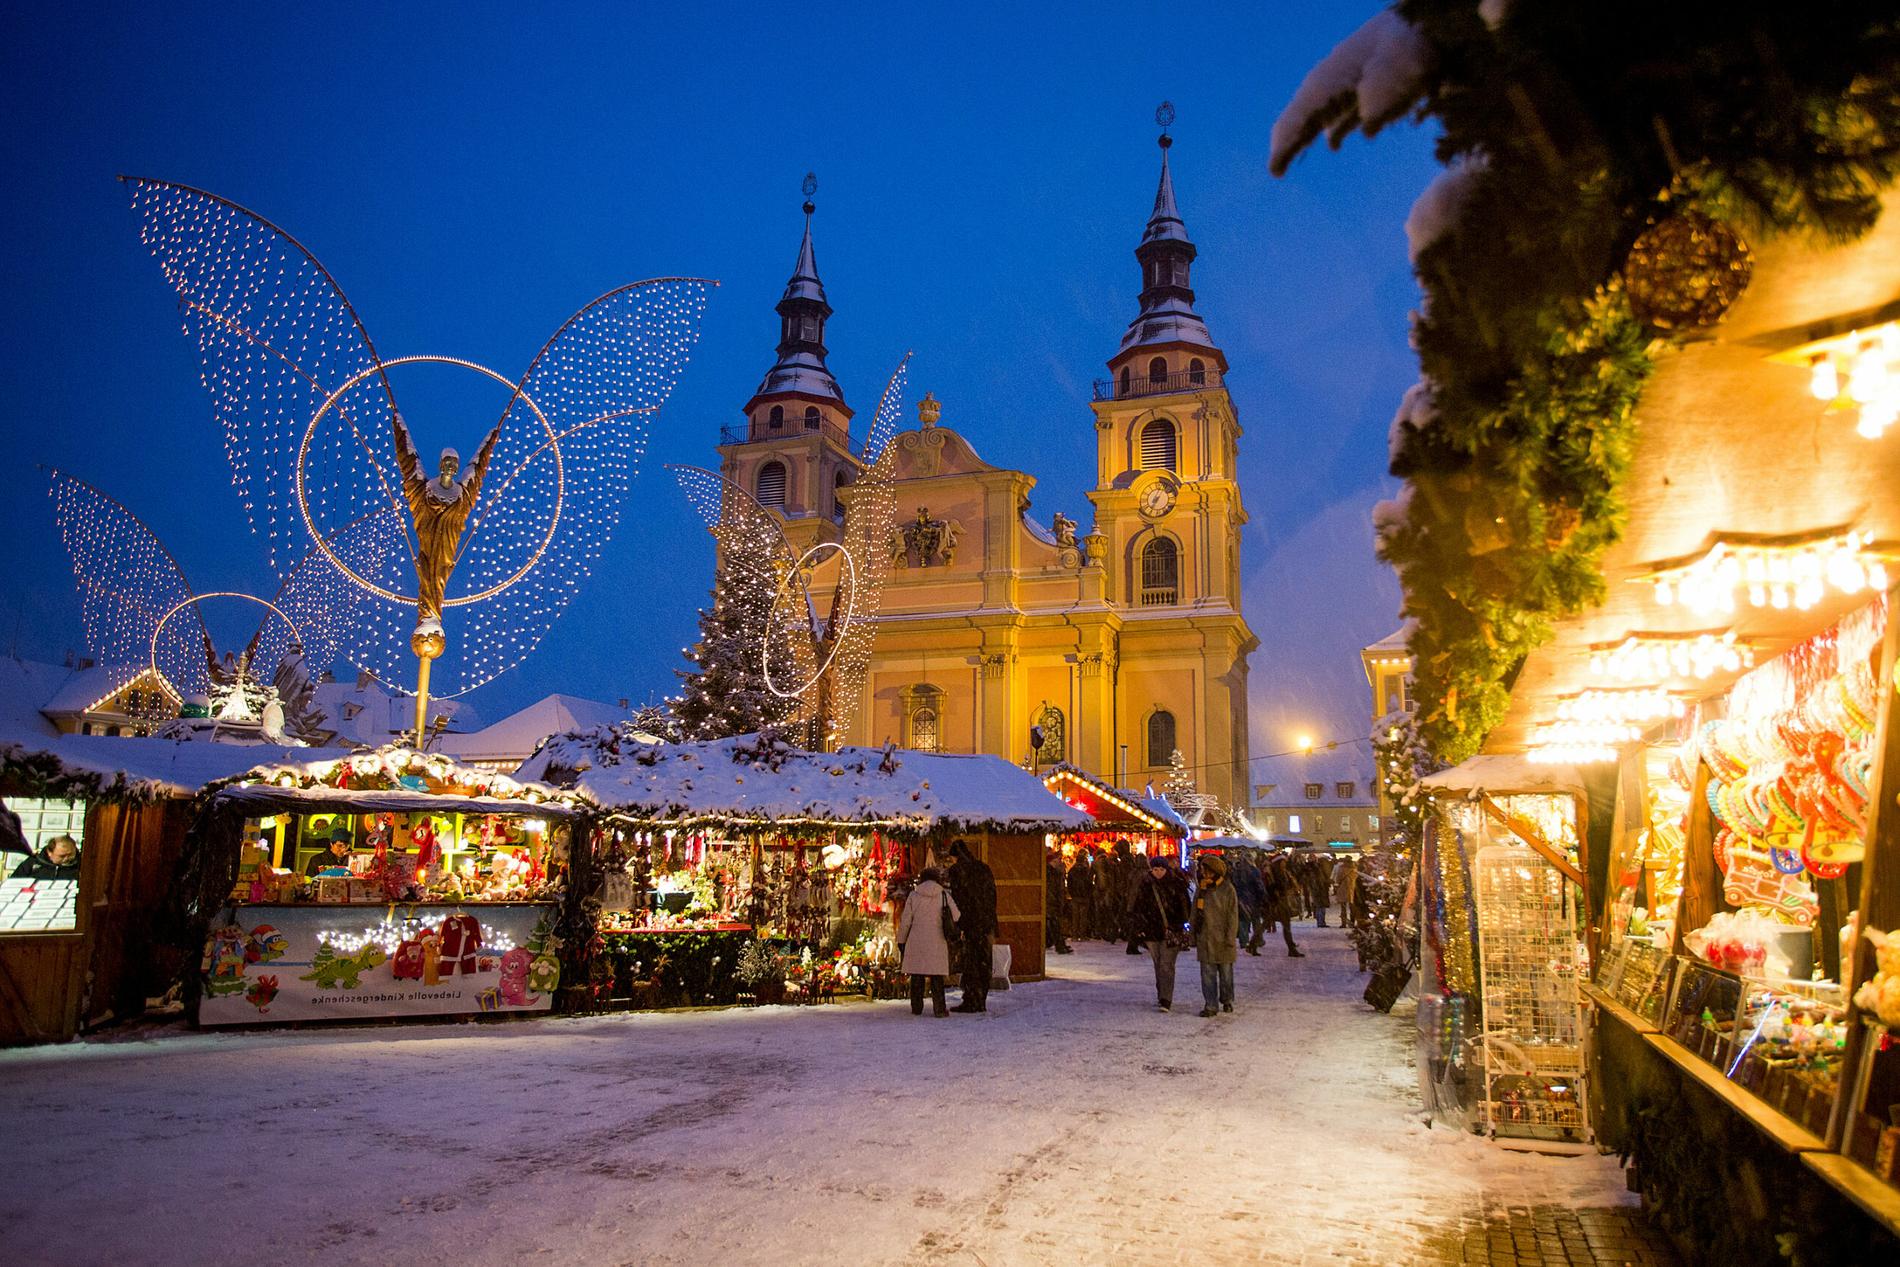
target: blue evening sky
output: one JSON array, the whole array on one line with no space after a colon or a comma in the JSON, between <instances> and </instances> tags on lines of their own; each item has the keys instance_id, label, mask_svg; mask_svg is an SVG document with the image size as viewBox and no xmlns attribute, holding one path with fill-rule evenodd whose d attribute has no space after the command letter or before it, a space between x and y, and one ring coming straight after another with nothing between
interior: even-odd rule
<instances>
[{"instance_id":1,"label":"blue evening sky","mask_svg":"<svg viewBox=\"0 0 1900 1267\"><path fill-rule=\"evenodd\" d=\"M833 307L831 365L863 422L901 351L913 347L913 398L929 388L985 459L1036 475L1035 515L1061 509L1087 523L1094 448L1088 392L1136 308L1135 246L1158 174L1153 107L1174 100L1176 189L1199 256L1198 305L1233 366L1229 383L1242 419L1248 615L1263 642L1253 661L1254 752L1278 751L1296 734L1363 735L1367 704L1356 649L1394 627L1397 588L1372 555L1367 510L1393 483L1384 476L1386 423L1414 372L1405 319L1416 299L1401 228L1408 205L1433 174L1428 137L1410 128L1306 158L1278 182L1265 172L1269 127L1306 69L1375 10L1376 0L1261 4L1241 4L52 6L8 16L0 46L0 141L14 192L0 204L0 540L7 542L0 648L49 659L82 642L74 587L36 462L54 464L101 485L146 518L183 562L196 588L269 591L263 553L246 525L171 294L137 240L118 171L193 183L249 206L295 233L341 282L385 356L429 351L471 357L513 376L569 313L609 287L648 275L693 274L720 278L697 354L650 442L628 515L588 588L529 662L472 697L487 720L554 690L610 700L666 693L710 581L711 545L659 463L715 461L712 447L771 362L776 300L795 257L802 175L818 172L818 261ZM418 420L419 431L471 448L493 415Z\"/></svg>"}]
</instances>

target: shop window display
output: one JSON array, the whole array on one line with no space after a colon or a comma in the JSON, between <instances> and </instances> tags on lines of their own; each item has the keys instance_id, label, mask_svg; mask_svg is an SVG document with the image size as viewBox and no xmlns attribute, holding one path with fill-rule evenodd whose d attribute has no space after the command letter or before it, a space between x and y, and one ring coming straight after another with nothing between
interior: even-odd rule
<instances>
[{"instance_id":1,"label":"shop window display","mask_svg":"<svg viewBox=\"0 0 1900 1267\"><path fill-rule=\"evenodd\" d=\"M80 863L87 807L86 802L29 798L9 798L5 805L19 816L23 839L31 851L26 854L0 853L0 932L46 933L76 931Z\"/></svg>"}]
</instances>

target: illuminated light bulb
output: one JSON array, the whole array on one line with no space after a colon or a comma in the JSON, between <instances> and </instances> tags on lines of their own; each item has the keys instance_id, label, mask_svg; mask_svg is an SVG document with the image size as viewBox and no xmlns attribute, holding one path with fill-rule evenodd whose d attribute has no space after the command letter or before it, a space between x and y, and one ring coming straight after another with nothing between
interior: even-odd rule
<instances>
[{"instance_id":1,"label":"illuminated light bulb","mask_svg":"<svg viewBox=\"0 0 1900 1267\"><path fill-rule=\"evenodd\" d=\"M1879 397L1889 381L1885 360L1880 354L1878 344L1870 340L1864 343L1855 358L1847 386L1847 396L1857 403L1864 404Z\"/></svg>"},{"instance_id":2,"label":"illuminated light bulb","mask_svg":"<svg viewBox=\"0 0 1900 1267\"><path fill-rule=\"evenodd\" d=\"M1868 561L1865 566L1866 583L1869 588L1884 591L1888 586L1887 572L1884 564L1878 561Z\"/></svg>"},{"instance_id":3,"label":"illuminated light bulb","mask_svg":"<svg viewBox=\"0 0 1900 1267\"><path fill-rule=\"evenodd\" d=\"M1767 573L1770 580L1777 582L1784 582L1790 579L1792 572L1790 559L1785 555L1778 554L1771 557L1767 564Z\"/></svg>"},{"instance_id":4,"label":"illuminated light bulb","mask_svg":"<svg viewBox=\"0 0 1900 1267\"><path fill-rule=\"evenodd\" d=\"M1751 605L1758 608L1764 606L1767 600L1766 587L1756 582L1749 587L1748 594Z\"/></svg>"},{"instance_id":5,"label":"illuminated light bulb","mask_svg":"<svg viewBox=\"0 0 1900 1267\"><path fill-rule=\"evenodd\" d=\"M1788 588L1784 585L1778 584L1771 589L1769 594L1771 606L1777 609L1786 609L1790 604L1790 596Z\"/></svg>"},{"instance_id":6,"label":"illuminated light bulb","mask_svg":"<svg viewBox=\"0 0 1900 1267\"><path fill-rule=\"evenodd\" d=\"M1840 393L1839 375L1832 358L1825 354L1817 354L1810 360L1810 392L1818 400L1831 403Z\"/></svg>"},{"instance_id":7,"label":"illuminated light bulb","mask_svg":"<svg viewBox=\"0 0 1900 1267\"><path fill-rule=\"evenodd\" d=\"M1655 599L1661 605L1668 606L1673 604L1675 600L1675 590L1667 579L1657 581L1654 588Z\"/></svg>"}]
</instances>

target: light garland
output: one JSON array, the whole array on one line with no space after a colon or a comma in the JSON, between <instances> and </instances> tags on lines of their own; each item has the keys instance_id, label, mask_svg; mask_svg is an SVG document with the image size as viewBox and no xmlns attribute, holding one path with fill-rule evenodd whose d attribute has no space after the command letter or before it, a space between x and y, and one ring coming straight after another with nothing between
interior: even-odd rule
<instances>
[{"instance_id":1,"label":"light garland","mask_svg":"<svg viewBox=\"0 0 1900 1267\"><path fill-rule=\"evenodd\" d=\"M1562 721L1541 726L1533 733L1526 755L1531 762L1542 764L1595 764L1615 761L1618 755L1617 746L1637 741L1642 733L1636 726L1612 721Z\"/></svg>"},{"instance_id":2,"label":"light garland","mask_svg":"<svg viewBox=\"0 0 1900 1267\"><path fill-rule=\"evenodd\" d=\"M392 919L355 933L332 930L321 931L317 936L318 945L341 955L353 955L370 946L377 946L387 958L393 957L404 943L413 940L424 931L435 928L438 924L411 916ZM503 954L516 948L512 938L487 924L482 923L480 951Z\"/></svg>"},{"instance_id":3,"label":"light garland","mask_svg":"<svg viewBox=\"0 0 1900 1267\"><path fill-rule=\"evenodd\" d=\"M1673 677L1705 680L1717 672L1737 672L1754 666L1755 656L1752 646L1739 640L1732 630L1719 635L1708 633L1678 636L1660 635L1631 635L1619 643L1593 646L1590 664L1591 674L1627 682L1655 682Z\"/></svg>"},{"instance_id":4,"label":"light garland","mask_svg":"<svg viewBox=\"0 0 1900 1267\"><path fill-rule=\"evenodd\" d=\"M1558 702L1557 715L1561 722L1579 722L1643 723L1684 716L1687 706L1681 698L1659 689L1611 690L1590 689Z\"/></svg>"},{"instance_id":5,"label":"light garland","mask_svg":"<svg viewBox=\"0 0 1900 1267\"><path fill-rule=\"evenodd\" d=\"M1882 592L1887 586L1886 554L1871 550L1872 534L1850 531L1814 540L1785 543L1748 543L1718 542L1707 553L1689 563L1661 568L1638 580L1652 585L1655 601L1663 606L1680 605L1704 617L1733 613L1738 607L1738 595L1745 594L1750 607L1807 610L1819 603L1830 588L1849 596L1870 589Z\"/></svg>"},{"instance_id":6,"label":"light garland","mask_svg":"<svg viewBox=\"0 0 1900 1267\"><path fill-rule=\"evenodd\" d=\"M1879 440L1900 416L1900 323L1887 322L1875 327L1808 343L1769 359L1807 365L1810 393L1832 412L1856 411L1856 433L1869 440Z\"/></svg>"}]
</instances>

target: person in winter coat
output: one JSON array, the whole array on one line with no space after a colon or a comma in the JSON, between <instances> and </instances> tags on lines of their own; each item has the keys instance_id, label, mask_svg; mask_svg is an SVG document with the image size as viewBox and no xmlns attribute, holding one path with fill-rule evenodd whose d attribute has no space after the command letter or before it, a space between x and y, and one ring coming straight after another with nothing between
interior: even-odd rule
<instances>
[{"instance_id":1,"label":"person in winter coat","mask_svg":"<svg viewBox=\"0 0 1900 1267\"><path fill-rule=\"evenodd\" d=\"M1270 861L1266 876L1268 892L1268 918L1280 925L1289 957L1305 957L1294 941L1292 923L1299 913L1300 903L1299 899L1300 885L1292 870L1291 862L1283 855Z\"/></svg>"},{"instance_id":2,"label":"person in winter coat","mask_svg":"<svg viewBox=\"0 0 1900 1267\"><path fill-rule=\"evenodd\" d=\"M63 834L54 837L41 849L30 854L11 873L12 878L40 880L45 879L77 880L80 869L79 848L71 837Z\"/></svg>"},{"instance_id":3,"label":"person in winter coat","mask_svg":"<svg viewBox=\"0 0 1900 1267\"><path fill-rule=\"evenodd\" d=\"M1092 850L1082 849L1077 854L1066 878L1068 903L1070 915L1070 935L1077 938L1090 938L1096 936L1094 924L1094 856Z\"/></svg>"},{"instance_id":4,"label":"person in winter coat","mask_svg":"<svg viewBox=\"0 0 1900 1267\"><path fill-rule=\"evenodd\" d=\"M1198 889L1194 901L1192 924L1204 1001L1201 1017L1207 1018L1234 1011L1234 969L1239 918L1239 906L1235 888L1228 878L1228 869L1223 859L1215 855L1204 855L1198 864Z\"/></svg>"},{"instance_id":5,"label":"person in winter coat","mask_svg":"<svg viewBox=\"0 0 1900 1267\"><path fill-rule=\"evenodd\" d=\"M1316 927L1327 927L1326 912L1329 903L1330 871L1323 859L1314 857L1305 860L1307 886L1316 921Z\"/></svg>"},{"instance_id":6,"label":"person in winter coat","mask_svg":"<svg viewBox=\"0 0 1900 1267\"><path fill-rule=\"evenodd\" d=\"M1266 890L1263 876L1253 860L1243 854L1235 857L1230 867L1230 879L1238 900L1240 916L1240 940L1249 954L1257 956L1266 928Z\"/></svg>"},{"instance_id":7,"label":"person in winter coat","mask_svg":"<svg viewBox=\"0 0 1900 1267\"><path fill-rule=\"evenodd\" d=\"M1350 858L1343 858L1333 867L1331 875L1332 902L1339 909L1341 926L1352 926L1352 911L1357 888L1357 862Z\"/></svg>"},{"instance_id":8,"label":"person in winter coat","mask_svg":"<svg viewBox=\"0 0 1900 1267\"><path fill-rule=\"evenodd\" d=\"M1065 925L1066 907L1066 875L1060 850L1051 846L1046 852L1045 867L1045 949L1052 949L1059 954L1074 953L1068 941Z\"/></svg>"},{"instance_id":9,"label":"person in winter coat","mask_svg":"<svg viewBox=\"0 0 1900 1267\"><path fill-rule=\"evenodd\" d=\"M997 901L994 877L990 867L977 858L965 840L952 841L950 852L954 860L947 878L948 887L961 913L958 928L962 997L953 1010L962 1013L984 1013L993 969L993 940L997 925Z\"/></svg>"},{"instance_id":10,"label":"person in winter coat","mask_svg":"<svg viewBox=\"0 0 1900 1267\"><path fill-rule=\"evenodd\" d=\"M1153 960L1158 1008L1164 1012L1172 1010L1176 962L1180 949L1177 939L1190 920L1189 895L1185 879L1166 857L1158 855L1149 859L1149 869L1132 886L1133 898L1128 912L1131 929L1131 942L1145 945Z\"/></svg>"},{"instance_id":11,"label":"person in winter coat","mask_svg":"<svg viewBox=\"0 0 1900 1267\"><path fill-rule=\"evenodd\" d=\"M958 907L941 882L941 873L935 868L926 868L902 909L895 935L902 952L902 968L909 975L911 1009L914 1016L921 1015L926 986L930 992L934 1017L948 1017L945 994L945 979L949 970L949 945L943 933L941 911L948 911L953 921L959 916Z\"/></svg>"}]
</instances>

